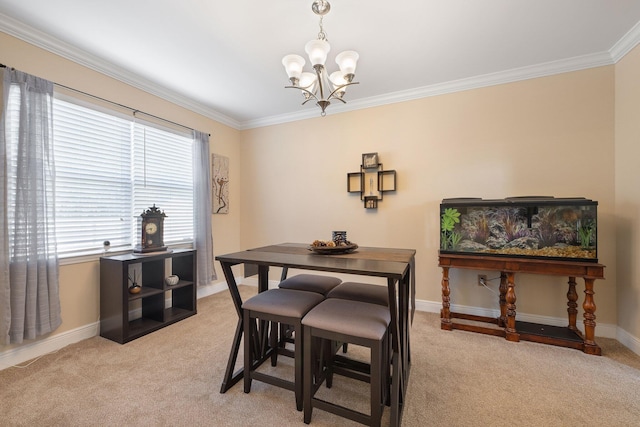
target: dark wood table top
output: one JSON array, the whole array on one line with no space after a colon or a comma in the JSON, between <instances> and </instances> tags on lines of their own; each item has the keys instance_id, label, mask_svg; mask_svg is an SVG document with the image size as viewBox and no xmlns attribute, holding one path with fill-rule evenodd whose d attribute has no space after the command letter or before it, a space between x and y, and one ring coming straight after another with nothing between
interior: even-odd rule
<instances>
[{"instance_id":1,"label":"dark wood table top","mask_svg":"<svg viewBox=\"0 0 640 427\"><path fill-rule=\"evenodd\" d=\"M343 273L352 274L365 274L371 276L389 277L399 279L406 275L415 254L415 250L407 249L360 247L354 252L343 254L333 254L327 255L315 253L309 249L309 245L297 243L282 243L284 244L271 245L223 255L217 256L216 260L232 263L250 263L258 265L264 265Z\"/></svg>"}]
</instances>

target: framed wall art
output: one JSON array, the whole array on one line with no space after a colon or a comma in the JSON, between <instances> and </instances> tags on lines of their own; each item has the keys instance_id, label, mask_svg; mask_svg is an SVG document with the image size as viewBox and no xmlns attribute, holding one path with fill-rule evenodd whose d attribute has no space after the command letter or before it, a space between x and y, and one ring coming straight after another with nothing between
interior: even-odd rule
<instances>
[{"instance_id":1,"label":"framed wall art","mask_svg":"<svg viewBox=\"0 0 640 427\"><path fill-rule=\"evenodd\" d=\"M212 214L227 214L229 211L229 159L230 158L213 153L211 162L212 164L211 174L212 184Z\"/></svg>"},{"instance_id":2,"label":"framed wall art","mask_svg":"<svg viewBox=\"0 0 640 427\"><path fill-rule=\"evenodd\" d=\"M362 154L362 167L366 169L371 168L377 168L378 166L378 153L366 153Z\"/></svg>"}]
</instances>

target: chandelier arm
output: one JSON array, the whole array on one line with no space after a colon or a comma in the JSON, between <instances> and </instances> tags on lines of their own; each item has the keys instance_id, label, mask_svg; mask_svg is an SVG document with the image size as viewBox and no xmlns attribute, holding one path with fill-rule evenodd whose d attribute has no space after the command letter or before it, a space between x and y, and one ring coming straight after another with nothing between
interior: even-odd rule
<instances>
[{"instance_id":1,"label":"chandelier arm","mask_svg":"<svg viewBox=\"0 0 640 427\"><path fill-rule=\"evenodd\" d=\"M341 101L346 104L346 101L343 100L339 97L335 96L335 93L348 86L356 84L359 84L359 82L348 82L348 83L341 85L337 87L331 93L327 99L328 100L333 99L337 99Z\"/></svg>"},{"instance_id":2,"label":"chandelier arm","mask_svg":"<svg viewBox=\"0 0 640 427\"><path fill-rule=\"evenodd\" d=\"M285 86L285 88L289 88L298 89L304 92L308 95L305 100L301 105L304 105L312 99L318 102L319 100L314 93L304 88L297 86Z\"/></svg>"},{"instance_id":3,"label":"chandelier arm","mask_svg":"<svg viewBox=\"0 0 640 427\"><path fill-rule=\"evenodd\" d=\"M304 88L297 86L285 86L285 88L291 88L300 90L306 93L311 97L317 101L319 100L316 95L312 92ZM312 98L309 98L305 103L309 100Z\"/></svg>"}]
</instances>

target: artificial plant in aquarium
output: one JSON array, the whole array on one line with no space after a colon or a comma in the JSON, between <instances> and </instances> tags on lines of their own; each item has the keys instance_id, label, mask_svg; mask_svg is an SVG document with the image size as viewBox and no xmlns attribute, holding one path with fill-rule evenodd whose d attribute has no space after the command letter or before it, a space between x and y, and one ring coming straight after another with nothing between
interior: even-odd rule
<instances>
[{"instance_id":1,"label":"artificial plant in aquarium","mask_svg":"<svg viewBox=\"0 0 640 427\"><path fill-rule=\"evenodd\" d=\"M446 208L441 217L441 249L446 250L455 250L462 239L462 234L456 231L455 230L455 226L460 223L460 212L454 208Z\"/></svg>"}]
</instances>

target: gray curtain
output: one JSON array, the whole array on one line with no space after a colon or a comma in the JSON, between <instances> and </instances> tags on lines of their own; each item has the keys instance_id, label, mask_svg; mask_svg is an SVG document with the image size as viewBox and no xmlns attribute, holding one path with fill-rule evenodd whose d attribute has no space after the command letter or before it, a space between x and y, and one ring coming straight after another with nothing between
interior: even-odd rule
<instances>
[{"instance_id":1,"label":"gray curtain","mask_svg":"<svg viewBox=\"0 0 640 427\"><path fill-rule=\"evenodd\" d=\"M194 177L194 231L195 247L197 251L197 286L207 285L217 278L214 263L214 256L212 230L211 222L212 211L210 165L209 134L194 130L194 165L193 169Z\"/></svg>"},{"instance_id":2,"label":"gray curtain","mask_svg":"<svg viewBox=\"0 0 640 427\"><path fill-rule=\"evenodd\" d=\"M3 70L3 84L2 115L0 123L0 195L2 207L0 214L0 314L0 344L22 343L24 339L32 339L55 330L61 323L55 229L54 181L55 173L53 152L52 109L53 83L16 70L7 68Z\"/></svg>"}]
</instances>

